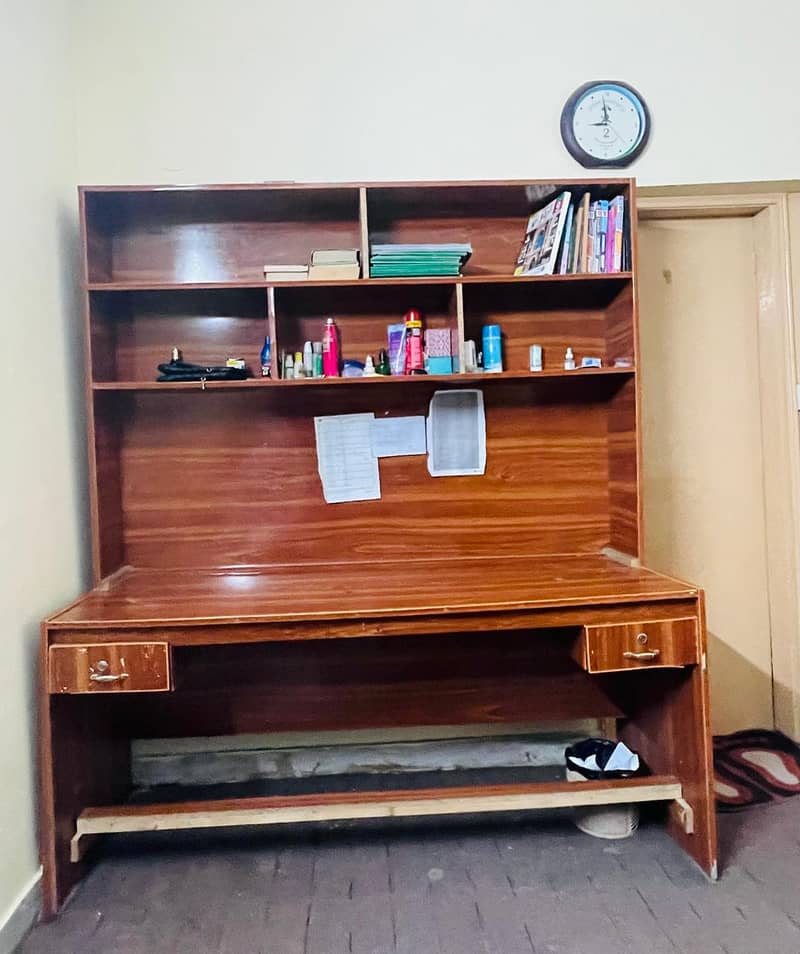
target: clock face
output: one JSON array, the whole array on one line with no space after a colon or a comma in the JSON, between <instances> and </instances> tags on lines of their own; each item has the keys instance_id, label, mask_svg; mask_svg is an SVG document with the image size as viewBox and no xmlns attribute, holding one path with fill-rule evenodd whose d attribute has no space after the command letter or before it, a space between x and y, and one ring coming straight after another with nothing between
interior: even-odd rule
<instances>
[{"instance_id":1,"label":"clock face","mask_svg":"<svg viewBox=\"0 0 800 954\"><path fill-rule=\"evenodd\" d=\"M571 96L564 108L561 119L562 137L569 152L585 166L626 166L639 155L644 147L649 133L649 115L643 99L630 87L621 83L595 82L584 85Z\"/></svg>"}]
</instances>

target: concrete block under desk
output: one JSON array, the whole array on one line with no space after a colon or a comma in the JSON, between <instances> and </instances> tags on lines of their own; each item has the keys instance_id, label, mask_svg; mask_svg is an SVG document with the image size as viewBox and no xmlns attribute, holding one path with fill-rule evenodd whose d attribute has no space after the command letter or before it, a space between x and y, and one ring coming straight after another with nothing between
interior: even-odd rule
<instances>
[{"instance_id":1,"label":"concrete block under desk","mask_svg":"<svg viewBox=\"0 0 800 954\"><path fill-rule=\"evenodd\" d=\"M244 737L240 748L236 748L237 737L187 740L144 740L133 743L133 782L138 788L165 784L208 785L244 782L257 779L303 778L322 776L442 771L563 765L565 747L578 739L597 733L597 725L589 720L585 725L572 726L569 731L509 735L507 726L503 735L488 734L457 738L429 738L418 740L354 741L331 741L321 744L290 739L283 745L270 743L269 738Z\"/></svg>"}]
</instances>

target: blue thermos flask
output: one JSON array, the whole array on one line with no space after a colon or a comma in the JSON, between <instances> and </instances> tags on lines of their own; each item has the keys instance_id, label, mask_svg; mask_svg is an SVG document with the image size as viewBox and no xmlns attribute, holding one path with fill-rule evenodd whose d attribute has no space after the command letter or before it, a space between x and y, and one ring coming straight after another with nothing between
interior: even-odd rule
<instances>
[{"instance_id":1,"label":"blue thermos flask","mask_svg":"<svg viewBox=\"0 0 800 954\"><path fill-rule=\"evenodd\" d=\"M485 372L498 373L503 371L501 330L499 325L483 325L482 334L483 366Z\"/></svg>"}]
</instances>

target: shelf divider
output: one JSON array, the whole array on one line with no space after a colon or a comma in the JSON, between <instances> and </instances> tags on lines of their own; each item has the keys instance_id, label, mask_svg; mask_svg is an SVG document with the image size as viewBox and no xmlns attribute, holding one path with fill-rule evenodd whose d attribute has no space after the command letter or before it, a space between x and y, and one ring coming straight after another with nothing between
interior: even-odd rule
<instances>
[{"instance_id":1,"label":"shelf divider","mask_svg":"<svg viewBox=\"0 0 800 954\"><path fill-rule=\"evenodd\" d=\"M359 215L361 235L361 261L362 275L363 279L370 279L370 258L369 235L368 210L367 190L364 186L359 189Z\"/></svg>"}]
</instances>

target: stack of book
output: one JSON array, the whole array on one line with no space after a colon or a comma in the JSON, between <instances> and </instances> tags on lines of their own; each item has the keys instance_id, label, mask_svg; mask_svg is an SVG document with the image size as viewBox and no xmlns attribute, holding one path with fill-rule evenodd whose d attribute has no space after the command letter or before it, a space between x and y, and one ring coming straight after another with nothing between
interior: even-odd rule
<instances>
[{"instance_id":1,"label":"stack of book","mask_svg":"<svg viewBox=\"0 0 800 954\"><path fill-rule=\"evenodd\" d=\"M268 283L311 280L322 281L331 281L356 279L360 277L359 251L355 249L318 249L312 251L309 264L268 264L264 266L265 279Z\"/></svg>"},{"instance_id":2,"label":"stack of book","mask_svg":"<svg viewBox=\"0 0 800 954\"><path fill-rule=\"evenodd\" d=\"M264 268L265 281L270 282L293 281L302 281L308 279L309 265L273 264L266 264Z\"/></svg>"},{"instance_id":3,"label":"stack of book","mask_svg":"<svg viewBox=\"0 0 800 954\"><path fill-rule=\"evenodd\" d=\"M589 191L574 200L570 192L566 190L529 218L526 231L514 271L514 275L539 275L618 272L629 269L630 250L628 217L625 213L625 200L623 196L593 200Z\"/></svg>"},{"instance_id":4,"label":"stack of book","mask_svg":"<svg viewBox=\"0 0 800 954\"><path fill-rule=\"evenodd\" d=\"M312 251L309 269L309 280L324 281L347 280L358 279L360 275L359 252L355 249L318 249Z\"/></svg>"},{"instance_id":5,"label":"stack of book","mask_svg":"<svg viewBox=\"0 0 800 954\"><path fill-rule=\"evenodd\" d=\"M370 262L370 277L378 277L458 276L463 266L472 254L472 246L468 243L441 243L439 244L377 244L372 246Z\"/></svg>"}]
</instances>

